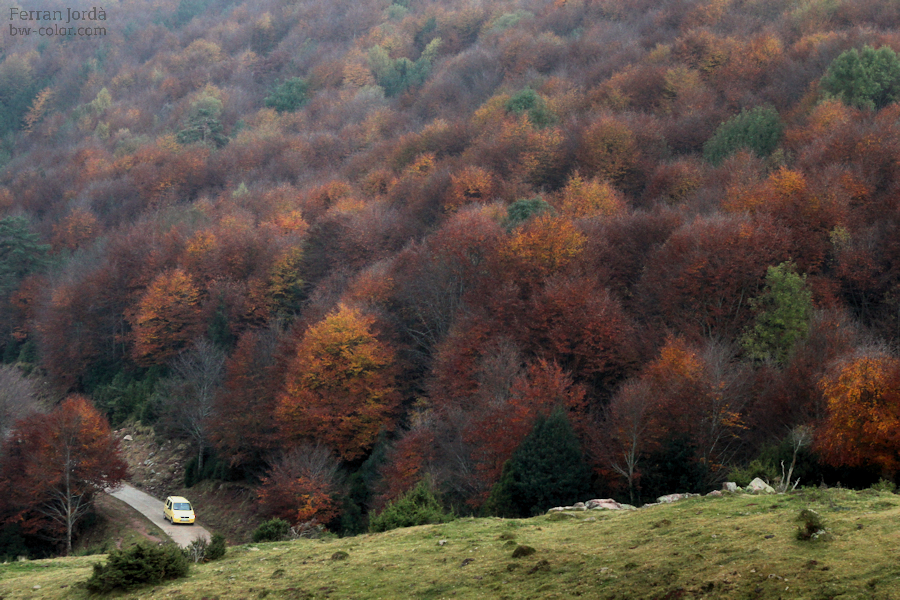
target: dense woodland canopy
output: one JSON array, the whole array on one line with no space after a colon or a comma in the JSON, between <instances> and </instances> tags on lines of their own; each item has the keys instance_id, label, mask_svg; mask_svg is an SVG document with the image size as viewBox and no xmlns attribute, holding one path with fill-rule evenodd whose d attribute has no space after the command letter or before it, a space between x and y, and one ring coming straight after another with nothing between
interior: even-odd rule
<instances>
[{"instance_id":1,"label":"dense woodland canopy","mask_svg":"<svg viewBox=\"0 0 900 600\"><path fill-rule=\"evenodd\" d=\"M397 0L320 1L134 0L106 6L105 37L4 36L0 72L0 344L3 386L24 385L21 372L48 380L51 399L80 393L115 425L133 418L190 441L198 455L190 478L217 477L259 482L271 514L295 520L317 517L346 532L359 531L365 515L426 478L457 511L480 511L523 440L561 406L573 431L591 475L573 488L640 502L673 491L709 491L738 468L774 479L794 458L802 484L864 484L896 477L900 463L900 359L900 104L900 4L893 0ZM22 406L2 400L0 431Z\"/></svg>"}]
</instances>

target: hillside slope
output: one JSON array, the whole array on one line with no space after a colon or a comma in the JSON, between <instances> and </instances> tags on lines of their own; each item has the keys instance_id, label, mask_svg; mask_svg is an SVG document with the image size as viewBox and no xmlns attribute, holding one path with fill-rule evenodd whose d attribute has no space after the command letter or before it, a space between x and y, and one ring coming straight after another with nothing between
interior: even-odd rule
<instances>
[{"instance_id":1,"label":"hillside slope","mask_svg":"<svg viewBox=\"0 0 900 600\"><path fill-rule=\"evenodd\" d=\"M900 599L900 571L896 559L898 544L895 522L900 516L900 498L887 492L807 489L787 495L704 497L627 512L592 511L519 520L473 519L340 539L308 540L231 547L222 561L193 567L189 578L119 596L123 598L220 598L355 598L359 599L436 598L581 598L641 600L687 598L758 599ZM87 579L94 558L74 558L0 565L0 595L7 600L22 598L88 598L76 583ZM809 507L821 512L833 540L801 543L795 535L799 510ZM511 558L517 545L531 545L537 552L521 558Z\"/></svg>"}]
</instances>

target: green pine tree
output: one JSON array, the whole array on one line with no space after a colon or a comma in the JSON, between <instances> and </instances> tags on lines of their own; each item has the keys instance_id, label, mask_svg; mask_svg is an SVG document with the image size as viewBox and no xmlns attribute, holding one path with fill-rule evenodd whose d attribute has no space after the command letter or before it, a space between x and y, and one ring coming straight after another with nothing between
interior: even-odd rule
<instances>
[{"instance_id":1,"label":"green pine tree","mask_svg":"<svg viewBox=\"0 0 900 600\"><path fill-rule=\"evenodd\" d=\"M532 431L525 439L504 467L501 479L494 487L484 509L486 513L507 517L527 517L542 513L553 506L564 505L584 500L590 489L590 470L584 461L578 440L563 409L558 408L545 418L539 418Z\"/></svg>"},{"instance_id":2,"label":"green pine tree","mask_svg":"<svg viewBox=\"0 0 900 600\"><path fill-rule=\"evenodd\" d=\"M45 267L50 246L38 243L38 236L31 231L28 219L23 216L9 216L0 220L0 296L4 296L15 290L23 278L29 274Z\"/></svg>"}]
</instances>

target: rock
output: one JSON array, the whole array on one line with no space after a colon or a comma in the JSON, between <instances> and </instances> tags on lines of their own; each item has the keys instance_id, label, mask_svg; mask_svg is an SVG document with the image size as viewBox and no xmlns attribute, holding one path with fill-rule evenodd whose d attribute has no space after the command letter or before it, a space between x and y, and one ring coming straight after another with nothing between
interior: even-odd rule
<instances>
[{"instance_id":1,"label":"rock","mask_svg":"<svg viewBox=\"0 0 900 600\"><path fill-rule=\"evenodd\" d=\"M41 589L41 585L34 585L32 589L35 590L39 590Z\"/></svg>"},{"instance_id":2,"label":"rock","mask_svg":"<svg viewBox=\"0 0 900 600\"><path fill-rule=\"evenodd\" d=\"M740 491L742 489L734 482L724 482L722 486L722 491L726 492L735 493Z\"/></svg>"},{"instance_id":3,"label":"rock","mask_svg":"<svg viewBox=\"0 0 900 600\"><path fill-rule=\"evenodd\" d=\"M611 510L621 510L625 506L612 499L593 499L585 503L585 507L590 510L602 509Z\"/></svg>"},{"instance_id":4,"label":"rock","mask_svg":"<svg viewBox=\"0 0 900 600\"><path fill-rule=\"evenodd\" d=\"M719 490L715 490L708 493L707 496L719 497L723 496L723 492Z\"/></svg>"},{"instance_id":5,"label":"rock","mask_svg":"<svg viewBox=\"0 0 900 600\"><path fill-rule=\"evenodd\" d=\"M533 567L528 571L528 574L533 574L540 571L551 571L550 563L545 559L540 561Z\"/></svg>"},{"instance_id":6,"label":"rock","mask_svg":"<svg viewBox=\"0 0 900 600\"><path fill-rule=\"evenodd\" d=\"M680 500L698 496L700 494L685 493L681 494L677 493L663 496L657 498L657 503L663 504L666 503L672 503Z\"/></svg>"},{"instance_id":7,"label":"rock","mask_svg":"<svg viewBox=\"0 0 900 600\"><path fill-rule=\"evenodd\" d=\"M439 540L438 543L439 546L443 546L446 545L447 541L447 540L443 539L445 540Z\"/></svg>"},{"instance_id":8,"label":"rock","mask_svg":"<svg viewBox=\"0 0 900 600\"><path fill-rule=\"evenodd\" d=\"M127 434L123 437L123 441L133 441L133 437L129 434Z\"/></svg>"},{"instance_id":9,"label":"rock","mask_svg":"<svg viewBox=\"0 0 900 600\"><path fill-rule=\"evenodd\" d=\"M573 505L572 509L577 510L586 510L585 503L581 502L577 502L577 503Z\"/></svg>"},{"instance_id":10,"label":"rock","mask_svg":"<svg viewBox=\"0 0 900 600\"><path fill-rule=\"evenodd\" d=\"M752 493L775 493L775 490L761 479L757 477L752 481L747 486L746 490Z\"/></svg>"}]
</instances>

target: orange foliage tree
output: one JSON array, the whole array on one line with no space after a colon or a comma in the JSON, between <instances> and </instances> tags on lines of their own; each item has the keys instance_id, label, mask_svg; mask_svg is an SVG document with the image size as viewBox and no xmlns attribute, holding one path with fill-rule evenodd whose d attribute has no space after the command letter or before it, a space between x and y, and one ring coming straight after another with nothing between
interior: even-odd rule
<instances>
[{"instance_id":1,"label":"orange foliage tree","mask_svg":"<svg viewBox=\"0 0 900 600\"><path fill-rule=\"evenodd\" d=\"M513 234L499 250L499 256L503 269L513 269L519 278L543 278L558 271L579 255L585 245L585 237L569 220L548 215L541 215L530 220L523 226L516 230Z\"/></svg>"},{"instance_id":2,"label":"orange foliage tree","mask_svg":"<svg viewBox=\"0 0 900 600\"><path fill-rule=\"evenodd\" d=\"M372 447L380 430L391 426L393 414L399 399L395 386L395 358L392 350L371 332L376 319L344 304L306 331L288 365L284 390L279 398L277 413L283 433L290 440L318 440L333 448L342 459L350 461L360 458Z\"/></svg>"},{"instance_id":3,"label":"orange foliage tree","mask_svg":"<svg viewBox=\"0 0 900 600\"><path fill-rule=\"evenodd\" d=\"M107 420L83 396L70 396L50 413L33 415L19 422L5 444L2 462L4 496L17 510L10 520L21 524L25 532L39 533L65 543L67 554L71 553L76 524L92 509L95 494L107 488L116 486L126 476L127 466L119 454L118 442L113 438Z\"/></svg>"},{"instance_id":4,"label":"orange foliage tree","mask_svg":"<svg viewBox=\"0 0 900 600\"><path fill-rule=\"evenodd\" d=\"M143 365L161 364L176 354L187 345L197 332L200 315L200 291L189 274L179 268L161 273L149 286L140 300L130 319L133 329L132 334L134 342L133 353L136 362Z\"/></svg>"},{"instance_id":5,"label":"orange foliage tree","mask_svg":"<svg viewBox=\"0 0 900 600\"><path fill-rule=\"evenodd\" d=\"M820 381L819 385L827 404L827 417L818 432L816 444L819 451L829 464L852 466L873 465L881 468L885 474L892 475L900 466L900 359L877 351L859 353L836 364Z\"/></svg>"}]
</instances>

